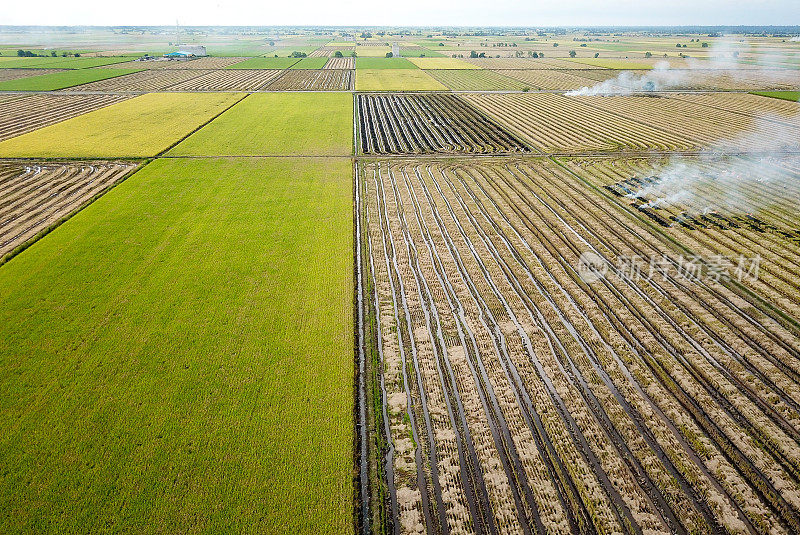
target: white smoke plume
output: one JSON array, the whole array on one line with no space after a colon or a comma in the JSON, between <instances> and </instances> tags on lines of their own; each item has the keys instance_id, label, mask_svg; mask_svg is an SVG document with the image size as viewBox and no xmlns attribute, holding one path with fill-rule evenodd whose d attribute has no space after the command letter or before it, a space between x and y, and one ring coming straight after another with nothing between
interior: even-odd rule
<instances>
[{"instance_id":1,"label":"white smoke plume","mask_svg":"<svg viewBox=\"0 0 800 535\"><path fill-rule=\"evenodd\" d=\"M696 158L682 157L672 157L665 164L658 166L644 181L650 183L628 196L645 201L644 207L661 208L677 206L691 213L700 214L713 210L735 211L741 213L756 213L775 203L787 201L784 190L795 191L799 182L797 175L787 171L775 172L788 157L794 160L793 168L800 164L800 128L790 125L785 117L765 115L755 119L752 127L742 134L720 142Z\"/></svg>"},{"instance_id":2,"label":"white smoke plume","mask_svg":"<svg viewBox=\"0 0 800 535\"><path fill-rule=\"evenodd\" d=\"M609 96L637 94L663 91L673 89L686 88L690 83L709 74L724 75L737 80L745 80L757 77L771 83L785 82L785 75L789 70L783 71L779 70L787 59L794 57L792 52L765 54L756 54L754 58L743 59L742 54L750 49L746 42L723 38L713 43L709 50L709 58L702 60L690 57L686 59L686 67L674 70L667 61L659 61L651 71L639 74L624 70L616 77L597 84L566 92L565 96Z\"/></svg>"},{"instance_id":3,"label":"white smoke plume","mask_svg":"<svg viewBox=\"0 0 800 535\"><path fill-rule=\"evenodd\" d=\"M591 87L584 87L580 89L566 92L566 96L596 96L629 95L637 93L660 91L684 85L689 79L688 72L684 70L672 70L668 62L662 61L656 64L653 69L643 74L639 74L628 71L623 71L617 77L599 83Z\"/></svg>"}]
</instances>

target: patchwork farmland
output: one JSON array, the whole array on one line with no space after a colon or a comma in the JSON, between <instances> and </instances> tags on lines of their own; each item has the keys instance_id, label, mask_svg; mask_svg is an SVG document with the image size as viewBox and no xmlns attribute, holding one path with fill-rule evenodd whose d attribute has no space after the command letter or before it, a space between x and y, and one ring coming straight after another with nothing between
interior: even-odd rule
<instances>
[{"instance_id":1,"label":"patchwork farmland","mask_svg":"<svg viewBox=\"0 0 800 535\"><path fill-rule=\"evenodd\" d=\"M174 54L173 33L97 28L74 32L54 28L49 42L17 42L35 35L0 32L0 141L0 500L2 533L115 531L412 534L679 533L788 534L800 532L800 130L800 44L770 28L735 36L618 30L374 30L354 33L341 28L187 28L178 39L204 46L208 56Z\"/></svg>"}]
</instances>

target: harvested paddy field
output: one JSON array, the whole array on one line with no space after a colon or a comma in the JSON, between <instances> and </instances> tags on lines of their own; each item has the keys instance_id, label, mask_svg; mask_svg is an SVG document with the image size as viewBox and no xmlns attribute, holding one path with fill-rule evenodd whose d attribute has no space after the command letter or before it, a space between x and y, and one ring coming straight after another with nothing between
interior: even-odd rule
<instances>
[{"instance_id":1,"label":"harvested paddy field","mask_svg":"<svg viewBox=\"0 0 800 535\"><path fill-rule=\"evenodd\" d=\"M352 154L353 132L353 99L350 93L256 93L250 95L169 151L168 156L256 156L279 155L348 156Z\"/></svg>"},{"instance_id":2,"label":"harvested paddy field","mask_svg":"<svg viewBox=\"0 0 800 535\"><path fill-rule=\"evenodd\" d=\"M626 60L610 58L571 58L568 60L579 64L606 69L625 70L640 70L653 68L653 64L648 62Z\"/></svg>"},{"instance_id":3,"label":"harvested paddy field","mask_svg":"<svg viewBox=\"0 0 800 535\"><path fill-rule=\"evenodd\" d=\"M186 61L169 61L145 62L145 64L151 68L172 69L198 69L202 70L209 69L218 69L227 68L236 65L239 69L238 64L248 59L241 57L202 57Z\"/></svg>"},{"instance_id":4,"label":"harvested paddy field","mask_svg":"<svg viewBox=\"0 0 800 535\"><path fill-rule=\"evenodd\" d=\"M118 95L71 95L49 94L37 94L33 95L0 95L0 103L3 109L3 113L0 117L0 141L24 134L110 105L124 101L130 97Z\"/></svg>"},{"instance_id":5,"label":"harvested paddy field","mask_svg":"<svg viewBox=\"0 0 800 535\"><path fill-rule=\"evenodd\" d=\"M280 70L254 69L236 69L234 70L221 70L205 71L200 75L169 86L169 91L256 91L264 89L284 71Z\"/></svg>"},{"instance_id":6,"label":"harvested paddy field","mask_svg":"<svg viewBox=\"0 0 800 535\"><path fill-rule=\"evenodd\" d=\"M735 264L725 271L729 278L684 277L678 269L688 256L739 244L743 252L755 250L744 229L734 230L714 249L706 249L722 237L698 227L684 247L679 247L647 216L595 184L643 174L647 162L607 159L560 162L549 159L364 162L359 165L360 239L366 374L371 378L365 394L378 434L369 457L386 480L375 492L387 499L381 508L399 532L500 533L796 533L800 527L800 405L800 328L781 302L768 305L733 281ZM771 277L796 271L797 245L776 248ZM627 258L661 258L659 275L639 278L623 269ZM782 286L787 302L798 302L797 286ZM798 174L795 164L768 172ZM785 223L800 224L795 211ZM691 232L675 228L673 236ZM593 263L581 263L588 253Z\"/></svg>"},{"instance_id":7,"label":"harvested paddy field","mask_svg":"<svg viewBox=\"0 0 800 535\"><path fill-rule=\"evenodd\" d=\"M698 146L683 132L668 131L639 122L640 116L629 118L616 115L599 107L597 103L602 103L605 97L573 97L551 94L470 95L462 96L483 112L527 141L534 147L544 152L640 151L653 150L690 150ZM659 101L646 97L618 97L621 98Z\"/></svg>"},{"instance_id":8,"label":"harvested paddy field","mask_svg":"<svg viewBox=\"0 0 800 535\"><path fill-rule=\"evenodd\" d=\"M424 96L394 95L358 95L361 147L363 154L455 153L499 153L526 151L525 144L493 121L488 119L462 99L454 95L428 95Z\"/></svg>"},{"instance_id":9,"label":"harvested paddy field","mask_svg":"<svg viewBox=\"0 0 800 535\"><path fill-rule=\"evenodd\" d=\"M25 162L0 160L0 263L11 252L43 231L56 224L116 184L135 169L135 164L122 162L89 161L83 162Z\"/></svg>"},{"instance_id":10,"label":"harvested paddy field","mask_svg":"<svg viewBox=\"0 0 800 535\"><path fill-rule=\"evenodd\" d=\"M327 69L310 70L290 69L285 71L265 88L271 91L344 91L352 89L353 79L353 70L335 70Z\"/></svg>"},{"instance_id":11,"label":"harvested paddy field","mask_svg":"<svg viewBox=\"0 0 800 535\"><path fill-rule=\"evenodd\" d=\"M546 90L571 90L594 85L598 82L616 77L619 72L597 69L596 72L600 74L584 76L584 73L589 73L593 71L563 70L498 70L497 73L519 81L531 89Z\"/></svg>"},{"instance_id":12,"label":"harvested paddy field","mask_svg":"<svg viewBox=\"0 0 800 535\"><path fill-rule=\"evenodd\" d=\"M0 82L5 81L29 77L55 73L63 71L56 69L35 69L31 68L29 69L0 69Z\"/></svg>"},{"instance_id":13,"label":"harvested paddy field","mask_svg":"<svg viewBox=\"0 0 800 535\"><path fill-rule=\"evenodd\" d=\"M126 75L79 85L67 89L63 91L86 92L152 92L166 90L178 84L197 78L215 71L199 70L172 70L154 69L141 71Z\"/></svg>"},{"instance_id":14,"label":"harvested paddy field","mask_svg":"<svg viewBox=\"0 0 800 535\"><path fill-rule=\"evenodd\" d=\"M335 57L336 52L340 52L345 56L349 56L353 52L355 48L352 43L350 47L344 46L346 47L327 46L321 47L309 54L309 57L331 57L331 58Z\"/></svg>"},{"instance_id":15,"label":"harvested paddy field","mask_svg":"<svg viewBox=\"0 0 800 535\"><path fill-rule=\"evenodd\" d=\"M456 91L485 91L508 90L522 90L527 84L501 73L482 69L476 69L472 70L427 70L426 72L445 85L451 90Z\"/></svg>"},{"instance_id":16,"label":"harvested paddy field","mask_svg":"<svg viewBox=\"0 0 800 535\"><path fill-rule=\"evenodd\" d=\"M335 58L337 57L331 57L325 64L323 68L326 69L351 70L355 68L355 58L349 57Z\"/></svg>"},{"instance_id":17,"label":"harvested paddy field","mask_svg":"<svg viewBox=\"0 0 800 535\"><path fill-rule=\"evenodd\" d=\"M620 120L630 120L691 140L695 145L731 151L736 150L772 150L782 148L775 146L776 142L791 144L800 149L800 110L796 110L794 116L775 117L759 114L756 107L752 113L743 113L697 103L691 98L675 97L656 98L646 97L578 97L567 97L578 106L583 105L599 111L608 112ZM708 96L704 102L714 102L717 96ZM747 94L746 99L758 98ZM723 97L719 102L727 101Z\"/></svg>"},{"instance_id":18,"label":"harvested paddy field","mask_svg":"<svg viewBox=\"0 0 800 535\"><path fill-rule=\"evenodd\" d=\"M290 67L300 60L296 58L264 57L255 57L233 64L227 67L229 69L285 69Z\"/></svg>"},{"instance_id":19,"label":"harvested paddy field","mask_svg":"<svg viewBox=\"0 0 800 535\"><path fill-rule=\"evenodd\" d=\"M439 58L413 57L408 60L421 69L433 69L437 70L452 69L458 70L471 69L471 70L480 69L480 67L462 60L454 58Z\"/></svg>"},{"instance_id":20,"label":"harvested paddy field","mask_svg":"<svg viewBox=\"0 0 800 535\"><path fill-rule=\"evenodd\" d=\"M480 68L497 70L495 69L549 69L554 67L543 62L543 60L536 59L514 58L466 58L463 60Z\"/></svg>"},{"instance_id":21,"label":"harvested paddy field","mask_svg":"<svg viewBox=\"0 0 800 535\"><path fill-rule=\"evenodd\" d=\"M154 156L168 148L241 99L242 95L230 93L203 94L181 93L151 93L133 98L50 125L0 142L0 157L53 158L122 158Z\"/></svg>"},{"instance_id":22,"label":"harvested paddy field","mask_svg":"<svg viewBox=\"0 0 800 535\"><path fill-rule=\"evenodd\" d=\"M796 282L800 277L800 264L796 255L800 249L800 219L797 215L798 181L800 174L800 157L779 157L773 156L719 156L701 159L679 158L650 161L641 159L621 160L610 162L569 162L571 167L598 187L606 189L662 227L663 232L705 258L761 258L757 279L747 278L743 280L751 290L783 310L800 310L800 295ZM690 188L676 187L674 176L678 173L690 177L693 183ZM758 176L758 180L748 180L749 176Z\"/></svg>"},{"instance_id":23,"label":"harvested paddy field","mask_svg":"<svg viewBox=\"0 0 800 535\"><path fill-rule=\"evenodd\" d=\"M425 72L415 67L411 69L359 69L357 60L357 67L355 77L355 91L446 91L447 87Z\"/></svg>"},{"instance_id":24,"label":"harvested paddy field","mask_svg":"<svg viewBox=\"0 0 800 535\"><path fill-rule=\"evenodd\" d=\"M353 385L353 293L352 166L348 159L177 160L161 159L150 163L0 268L0 396L5 417L0 420L0 455L6 472L0 482L0 500L11 514L0 517L0 532L37 531L56 525L64 532L117 530L140 532L152 529L224 532L238 525L266 533L352 533Z\"/></svg>"}]
</instances>

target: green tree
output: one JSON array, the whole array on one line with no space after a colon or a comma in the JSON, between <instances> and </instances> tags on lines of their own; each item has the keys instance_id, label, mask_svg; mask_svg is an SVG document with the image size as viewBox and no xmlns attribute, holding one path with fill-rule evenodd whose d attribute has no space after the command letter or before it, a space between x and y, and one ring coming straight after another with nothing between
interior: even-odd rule
<instances>
[{"instance_id":1,"label":"green tree","mask_svg":"<svg viewBox=\"0 0 800 535\"><path fill-rule=\"evenodd\" d=\"M343 57L343 53L342 52L337 50L334 54L334 57L337 58L341 58Z\"/></svg>"},{"instance_id":2,"label":"green tree","mask_svg":"<svg viewBox=\"0 0 800 535\"><path fill-rule=\"evenodd\" d=\"M572 50L569 52L569 56L572 58L575 58L576 56L576 51Z\"/></svg>"}]
</instances>

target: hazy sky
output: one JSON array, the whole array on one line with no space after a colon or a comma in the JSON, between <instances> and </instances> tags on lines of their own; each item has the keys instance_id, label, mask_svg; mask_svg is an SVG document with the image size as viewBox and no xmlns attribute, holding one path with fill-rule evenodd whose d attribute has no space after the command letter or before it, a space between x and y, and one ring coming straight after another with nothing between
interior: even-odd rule
<instances>
[{"instance_id":1,"label":"hazy sky","mask_svg":"<svg viewBox=\"0 0 800 535\"><path fill-rule=\"evenodd\" d=\"M0 24L91 25L173 25L177 17L185 25L463 25L486 26L613 25L800 25L800 7L797 0L664 0L653 2L638 0L526 0L521 1L498 0L399 0L393 1L357 0L353 1L281 0L275 2L246 0L139 0L135 1L79 0L72 2L61 0L39 0L32 6L9 1L0 16Z\"/></svg>"}]
</instances>

